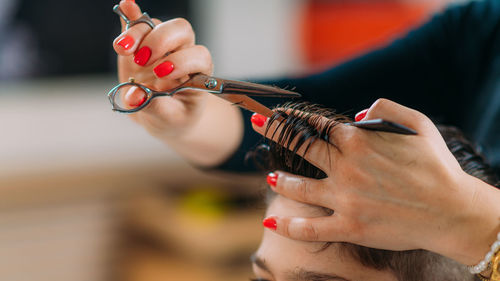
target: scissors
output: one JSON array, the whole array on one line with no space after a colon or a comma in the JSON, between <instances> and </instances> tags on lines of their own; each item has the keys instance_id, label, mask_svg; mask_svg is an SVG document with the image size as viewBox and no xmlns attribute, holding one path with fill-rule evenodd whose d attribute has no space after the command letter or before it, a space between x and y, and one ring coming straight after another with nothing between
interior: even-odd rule
<instances>
[{"instance_id":1,"label":"scissors","mask_svg":"<svg viewBox=\"0 0 500 281\"><path fill-rule=\"evenodd\" d=\"M177 87L167 91L156 91L138 83L131 77L128 82L119 84L109 91L108 97L112 105L112 110L123 113L132 113L140 111L148 105L154 98L173 95L184 90L192 89L205 91L215 95L243 108L252 112L258 113L269 118L273 116L274 111L253 99L248 96L265 97L292 98L298 98L302 96L298 93L272 86L240 81L230 80L209 76L202 74L193 74L190 79ZM399 124L381 119L361 121L345 124L350 125L363 129L409 135L414 135L418 132ZM142 23L148 24L152 29L156 26L146 12L138 19L131 22L121 10L119 5L115 5L113 11L117 14L126 22L126 30L137 24ZM125 96L130 90L137 91L142 91L144 95L144 99L136 106L124 105ZM283 122L284 118L280 116L276 119Z\"/></svg>"}]
</instances>

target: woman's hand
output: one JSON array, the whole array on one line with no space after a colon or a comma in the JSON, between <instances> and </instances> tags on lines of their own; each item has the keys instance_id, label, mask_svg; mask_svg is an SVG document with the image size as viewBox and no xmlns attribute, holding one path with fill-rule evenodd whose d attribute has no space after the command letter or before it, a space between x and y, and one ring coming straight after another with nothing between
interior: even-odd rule
<instances>
[{"instance_id":1,"label":"woman's hand","mask_svg":"<svg viewBox=\"0 0 500 281\"><path fill-rule=\"evenodd\" d=\"M122 19L122 33L115 40L113 45L118 57L119 82L126 82L130 77L134 77L136 81L158 91L166 91L175 87L188 80L190 74L201 73L211 75L213 67L209 51L203 46L195 45L195 35L189 22L184 19L175 19L164 22L154 18L155 28L151 29L149 25L140 23L125 31L125 23ZM177 135L189 129L200 116L201 109L207 97L206 93L194 91L187 91L169 98L156 99L143 110L129 116L154 134L166 134ZM121 1L120 7L126 16L131 20L135 20L141 17L142 13L138 5L133 1ZM144 94L139 90L129 92L125 97L125 104L132 107L140 105L144 100Z\"/></svg>"},{"instance_id":2,"label":"woman's hand","mask_svg":"<svg viewBox=\"0 0 500 281\"><path fill-rule=\"evenodd\" d=\"M243 128L240 111L221 99L202 91L189 90L180 92L171 97L153 99L148 106L139 112L129 115L132 119L141 125L153 135L161 139L189 161L197 165L208 166L216 165L226 159L236 148L241 140ZM212 74L213 66L210 53L204 46L195 44L195 35L189 22L184 19L175 19L163 22L157 19L153 19L156 26L153 30L149 25L141 23L133 26L125 31L125 23L121 18L122 32L113 42L113 46L118 56L118 69L120 82L127 82L131 76L138 82L158 91L167 91L178 86L189 79L189 75L199 73ZM122 0L119 5L124 14L131 20L135 20L141 17L142 13L138 5L133 1ZM124 97L124 104L131 107L136 107L142 104L145 99L143 92L132 88Z\"/></svg>"},{"instance_id":3,"label":"woman's hand","mask_svg":"<svg viewBox=\"0 0 500 281\"><path fill-rule=\"evenodd\" d=\"M488 251L488 247L495 241L500 225L500 192L476 178L465 174L445 143L434 124L423 114L390 101L381 99L374 103L368 111L364 120L381 118L402 124L417 131L419 135L409 136L369 131L342 124L335 127L330 137L336 147L323 141L314 141L304 158L325 172L328 177L320 180L306 178L278 171L270 180L273 190L288 198L334 210L334 215L320 218L304 218L271 216L264 222L280 234L294 239L318 241L348 242L375 248L394 250L425 249L447 256L465 264L474 264L481 260ZM254 124L254 129L264 135L266 124L260 127ZM268 132L275 132L273 127Z\"/></svg>"}]
</instances>

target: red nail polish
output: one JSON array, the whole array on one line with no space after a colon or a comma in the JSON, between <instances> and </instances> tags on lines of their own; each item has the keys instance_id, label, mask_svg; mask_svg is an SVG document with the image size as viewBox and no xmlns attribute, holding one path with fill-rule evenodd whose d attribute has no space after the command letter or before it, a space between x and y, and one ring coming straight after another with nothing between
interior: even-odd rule
<instances>
[{"instance_id":1,"label":"red nail polish","mask_svg":"<svg viewBox=\"0 0 500 281\"><path fill-rule=\"evenodd\" d=\"M137 98L137 99L130 101L129 105L132 107L138 107L142 105L146 100L146 96L143 95L143 96Z\"/></svg>"},{"instance_id":2,"label":"red nail polish","mask_svg":"<svg viewBox=\"0 0 500 281\"><path fill-rule=\"evenodd\" d=\"M270 229L275 230L277 229L277 223L275 219L273 218L267 218L263 220L263 226Z\"/></svg>"},{"instance_id":3,"label":"red nail polish","mask_svg":"<svg viewBox=\"0 0 500 281\"><path fill-rule=\"evenodd\" d=\"M134 45L135 41L132 37L127 35L119 40L118 40L116 44L120 46L126 50L130 49L133 45Z\"/></svg>"},{"instance_id":4,"label":"red nail polish","mask_svg":"<svg viewBox=\"0 0 500 281\"><path fill-rule=\"evenodd\" d=\"M270 186L275 187L277 183L278 175L274 173L269 173L267 176L267 182Z\"/></svg>"},{"instance_id":5,"label":"red nail polish","mask_svg":"<svg viewBox=\"0 0 500 281\"><path fill-rule=\"evenodd\" d=\"M361 111L355 115L355 121L357 122L363 120L365 118L368 111L368 109L366 109Z\"/></svg>"},{"instance_id":6,"label":"red nail polish","mask_svg":"<svg viewBox=\"0 0 500 281\"><path fill-rule=\"evenodd\" d=\"M256 125L256 126L261 127L264 125L268 118L260 114L256 113L254 113L251 118L251 122Z\"/></svg>"},{"instance_id":7,"label":"red nail polish","mask_svg":"<svg viewBox=\"0 0 500 281\"><path fill-rule=\"evenodd\" d=\"M134 59L134 62L141 66L143 66L147 63L151 56L152 51L151 50L149 47L145 46L144 46L136 52Z\"/></svg>"},{"instance_id":8,"label":"red nail polish","mask_svg":"<svg viewBox=\"0 0 500 281\"><path fill-rule=\"evenodd\" d=\"M168 61L166 61L155 67L154 70L155 74L160 78L165 76L171 73L174 69L174 65L172 62Z\"/></svg>"}]
</instances>

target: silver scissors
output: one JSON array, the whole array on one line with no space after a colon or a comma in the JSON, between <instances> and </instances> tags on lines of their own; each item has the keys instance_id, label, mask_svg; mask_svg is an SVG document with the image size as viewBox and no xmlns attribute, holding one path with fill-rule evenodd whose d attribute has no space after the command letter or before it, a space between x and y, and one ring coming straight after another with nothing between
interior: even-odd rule
<instances>
[{"instance_id":1,"label":"silver scissors","mask_svg":"<svg viewBox=\"0 0 500 281\"><path fill-rule=\"evenodd\" d=\"M290 98L302 97L299 93L281 89L276 87L246 82L223 79L200 74L194 74L189 80L177 87L168 91L162 92L156 91L136 82L132 77L128 82L122 83L113 88L107 95L113 107L113 110L123 113L133 113L139 111L147 106L155 97L171 96L178 92L189 89L202 90L216 95L231 102L232 103L246 109L263 115L270 118L274 113L272 110L258 102L247 96L273 97ZM137 24L144 23L154 29L155 25L147 13L145 13L138 19L132 22L121 10L119 5L115 5L113 11L125 21L127 29ZM124 96L130 89L143 91L145 99L135 106L124 105Z\"/></svg>"},{"instance_id":2,"label":"silver scissors","mask_svg":"<svg viewBox=\"0 0 500 281\"><path fill-rule=\"evenodd\" d=\"M256 112L269 118L273 116L274 111L253 99L248 96L267 97L292 98L298 98L302 96L299 93L287 90L281 89L277 87L247 82L223 79L209 76L202 74L194 74L189 80L177 87L165 92L156 91L136 82L131 78L128 82L122 83L116 86L108 92L108 97L115 111L123 113L133 113L144 109L155 97L171 96L182 91L192 89L205 91L215 95L243 108L252 112ZM382 119L371 120L348 123L345 125L350 125L364 129L410 135L418 134L415 131L402 125ZM125 96L130 90L143 92L143 100L138 104L134 106L124 104ZM279 122L285 119L278 117Z\"/></svg>"},{"instance_id":3,"label":"silver scissors","mask_svg":"<svg viewBox=\"0 0 500 281\"><path fill-rule=\"evenodd\" d=\"M181 91L191 89L206 91L252 112L258 113L269 118L273 116L274 111L253 99L248 96L265 97L294 98L302 97L299 93L272 86L240 81L230 80L213 77L202 74L194 74L189 80L177 87L168 91L156 91L138 83L131 77L128 82L119 84L109 91L108 97L112 105L112 110L123 113L135 113L145 108L155 97L171 96ZM373 120L354 122L345 124L369 130L388 132L409 135L414 135L418 132L399 124L381 119ZM121 10L119 5L115 5L113 11L121 17L126 22L126 29L140 23L144 23L154 29L155 25L147 13L145 13L138 19L132 22ZM139 90L143 92L143 99L133 106L124 104L125 96L130 90L135 91ZM280 116L276 119L283 122L284 118Z\"/></svg>"},{"instance_id":4,"label":"silver scissors","mask_svg":"<svg viewBox=\"0 0 500 281\"><path fill-rule=\"evenodd\" d=\"M164 92L156 91L136 82L131 78L128 82L122 83L116 86L108 92L108 97L113 107L113 110L123 113L133 113L145 108L155 97L172 96L181 91L192 89L205 91L213 94L243 108L263 115L270 118L275 112L248 96L269 97L296 98L302 96L298 93L270 86L253 83L223 79L209 76L202 74L194 74L188 81L173 89ZM142 100L134 106L124 104L125 95L130 91L142 91L144 95Z\"/></svg>"}]
</instances>

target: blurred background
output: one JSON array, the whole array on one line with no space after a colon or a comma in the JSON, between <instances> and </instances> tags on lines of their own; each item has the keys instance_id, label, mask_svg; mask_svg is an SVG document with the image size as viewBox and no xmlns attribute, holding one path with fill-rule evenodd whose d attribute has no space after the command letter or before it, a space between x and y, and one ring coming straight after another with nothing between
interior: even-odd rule
<instances>
[{"instance_id":1,"label":"blurred background","mask_svg":"<svg viewBox=\"0 0 500 281\"><path fill-rule=\"evenodd\" d=\"M98 281L103 280L129 281L180 280L247 280L251 275L248 256L258 247L261 233L263 177L231 175L194 169L124 116L112 112L105 95L116 83L116 60L111 43L119 31L118 17L111 11L115 1L108 0L80 1L49 0L0 0L0 96L3 100L0 112L1 135L0 142L0 280ZM168 1L136 0L152 16L164 20L183 16L192 22L199 43L207 46L213 54L216 75L240 79L251 79L304 74L323 69L388 43L425 21L434 13L452 2L465 2L446 0L267 0L240 1L228 0L188 0Z\"/></svg>"}]
</instances>

